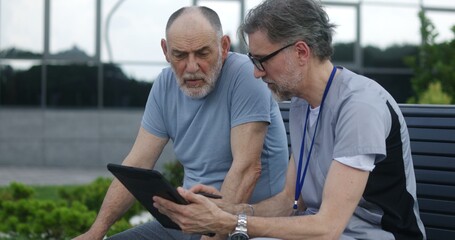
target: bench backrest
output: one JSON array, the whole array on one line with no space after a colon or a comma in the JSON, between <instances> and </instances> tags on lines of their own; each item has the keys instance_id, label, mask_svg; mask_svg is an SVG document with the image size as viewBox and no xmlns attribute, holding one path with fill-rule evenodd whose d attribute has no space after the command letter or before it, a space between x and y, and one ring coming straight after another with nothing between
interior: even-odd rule
<instances>
[{"instance_id":1,"label":"bench backrest","mask_svg":"<svg viewBox=\"0 0 455 240\"><path fill-rule=\"evenodd\" d=\"M411 148L415 171L417 184L417 194L421 217L426 229L428 239L455 239L455 106L418 105L400 104L401 111L403 112L409 131L411 143ZM290 148L289 133L289 102L281 102L280 108L288 137L288 145Z\"/></svg>"}]
</instances>

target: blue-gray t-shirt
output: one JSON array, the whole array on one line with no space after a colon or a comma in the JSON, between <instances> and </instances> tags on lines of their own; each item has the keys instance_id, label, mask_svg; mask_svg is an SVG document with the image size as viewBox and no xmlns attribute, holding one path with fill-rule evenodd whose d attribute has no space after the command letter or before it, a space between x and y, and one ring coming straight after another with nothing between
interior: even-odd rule
<instances>
[{"instance_id":1,"label":"blue-gray t-shirt","mask_svg":"<svg viewBox=\"0 0 455 240\"><path fill-rule=\"evenodd\" d=\"M175 153L185 170L184 187L188 188L198 183L210 185L220 189L233 160L230 141L230 132L232 128L244 123L261 121L269 124L261 157L262 169L260 178L250 200L253 203L270 197L281 191L284 186L288 160L288 153L286 133L278 105L274 100L269 89L262 81L254 78L253 71L253 66L247 56L235 53L229 53L215 87L212 92L202 99L193 99L184 94L178 86L175 75L171 68L165 68L154 83L147 102L142 122L142 127L152 134L159 137L172 139Z\"/></svg>"}]
</instances>

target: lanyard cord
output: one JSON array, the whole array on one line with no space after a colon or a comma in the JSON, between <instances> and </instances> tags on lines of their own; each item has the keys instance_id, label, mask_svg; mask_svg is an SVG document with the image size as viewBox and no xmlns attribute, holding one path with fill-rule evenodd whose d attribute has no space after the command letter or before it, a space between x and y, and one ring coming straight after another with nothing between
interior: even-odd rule
<instances>
[{"instance_id":1,"label":"lanyard cord","mask_svg":"<svg viewBox=\"0 0 455 240\"><path fill-rule=\"evenodd\" d=\"M320 108L316 122L316 124L313 135L312 140L308 154L307 159L304 170L302 176L302 162L304 150L307 127L310 109L310 105L308 104L306 115L305 123L303 131L303 135L301 143L300 153L297 174L295 194L295 199L293 209L296 210L298 206L297 207L299 197L303 186L308 167L313 147L316 134L320 116L321 116L323 110L323 106L324 102L329 90L333 79L336 72L336 66L334 66L325 88L321 103Z\"/></svg>"}]
</instances>

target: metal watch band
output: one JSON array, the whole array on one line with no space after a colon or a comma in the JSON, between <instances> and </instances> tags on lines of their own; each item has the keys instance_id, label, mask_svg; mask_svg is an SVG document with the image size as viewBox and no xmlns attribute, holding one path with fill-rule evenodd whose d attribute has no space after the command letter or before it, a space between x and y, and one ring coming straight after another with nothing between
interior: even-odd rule
<instances>
[{"instance_id":1,"label":"metal watch band","mask_svg":"<svg viewBox=\"0 0 455 240\"><path fill-rule=\"evenodd\" d=\"M247 233L247 218L246 214L242 213L237 216L237 225L235 229L235 231L239 231L242 232Z\"/></svg>"},{"instance_id":2,"label":"metal watch band","mask_svg":"<svg viewBox=\"0 0 455 240\"><path fill-rule=\"evenodd\" d=\"M237 216L237 225L234 231L230 234L229 235L229 239L234 240L248 240L249 238L249 237L247 233L247 215L243 213L242 213Z\"/></svg>"}]
</instances>

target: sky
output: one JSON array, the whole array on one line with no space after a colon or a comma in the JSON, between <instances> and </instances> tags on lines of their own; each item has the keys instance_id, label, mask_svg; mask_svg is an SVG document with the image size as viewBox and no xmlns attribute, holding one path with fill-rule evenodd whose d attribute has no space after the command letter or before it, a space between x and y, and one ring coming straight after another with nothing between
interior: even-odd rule
<instances>
[{"instance_id":1,"label":"sky","mask_svg":"<svg viewBox=\"0 0 455 240\"><path fill-rule=\"evenodd\" d=\"M164 36L164 30L168 17L178 8L192 4L192 0L102 0L102 57L103 61L121 62L124 69L131 76L141 79L153 79L166 64L160 45L160 41ZM361 44L366 45L373 45L383 48L396 44L416 44L420 43L419 30L420 24L417 17L420 0L363 0L361 11ZM90 55L95 55L95 0L51 0L51 30L50 49L51 53L56 53L76 46ZM0 0L0 49L5 49L13 47L38 52L43 51L43 10L44 0ZM356 17L355 7L324 4L331 20L337 25L334 42L350 42L354 41L356 33L355 21ZM219 14L225 33L230 35L234 44L238 43L236 29L240 22L240 6L239 1L199 0L199 4L211 7ZM453 37L449 27L455 24L455 0L422 0L425 6L449 8L454 12L430 12L426 15L432 20L440 34L438 41L448 40ZM109 13L118 2L122 4L113 12L109 25L108 31L106 31L106 20ZM245 0L247 10L258 4L261 0ZM35 64L33 62L13 61L16 66ZM342 2L355 3L359 0L333 0L329 2ZM109 56L106 40L107 34L111 51Z\"/></svg>"}]
</instances>

